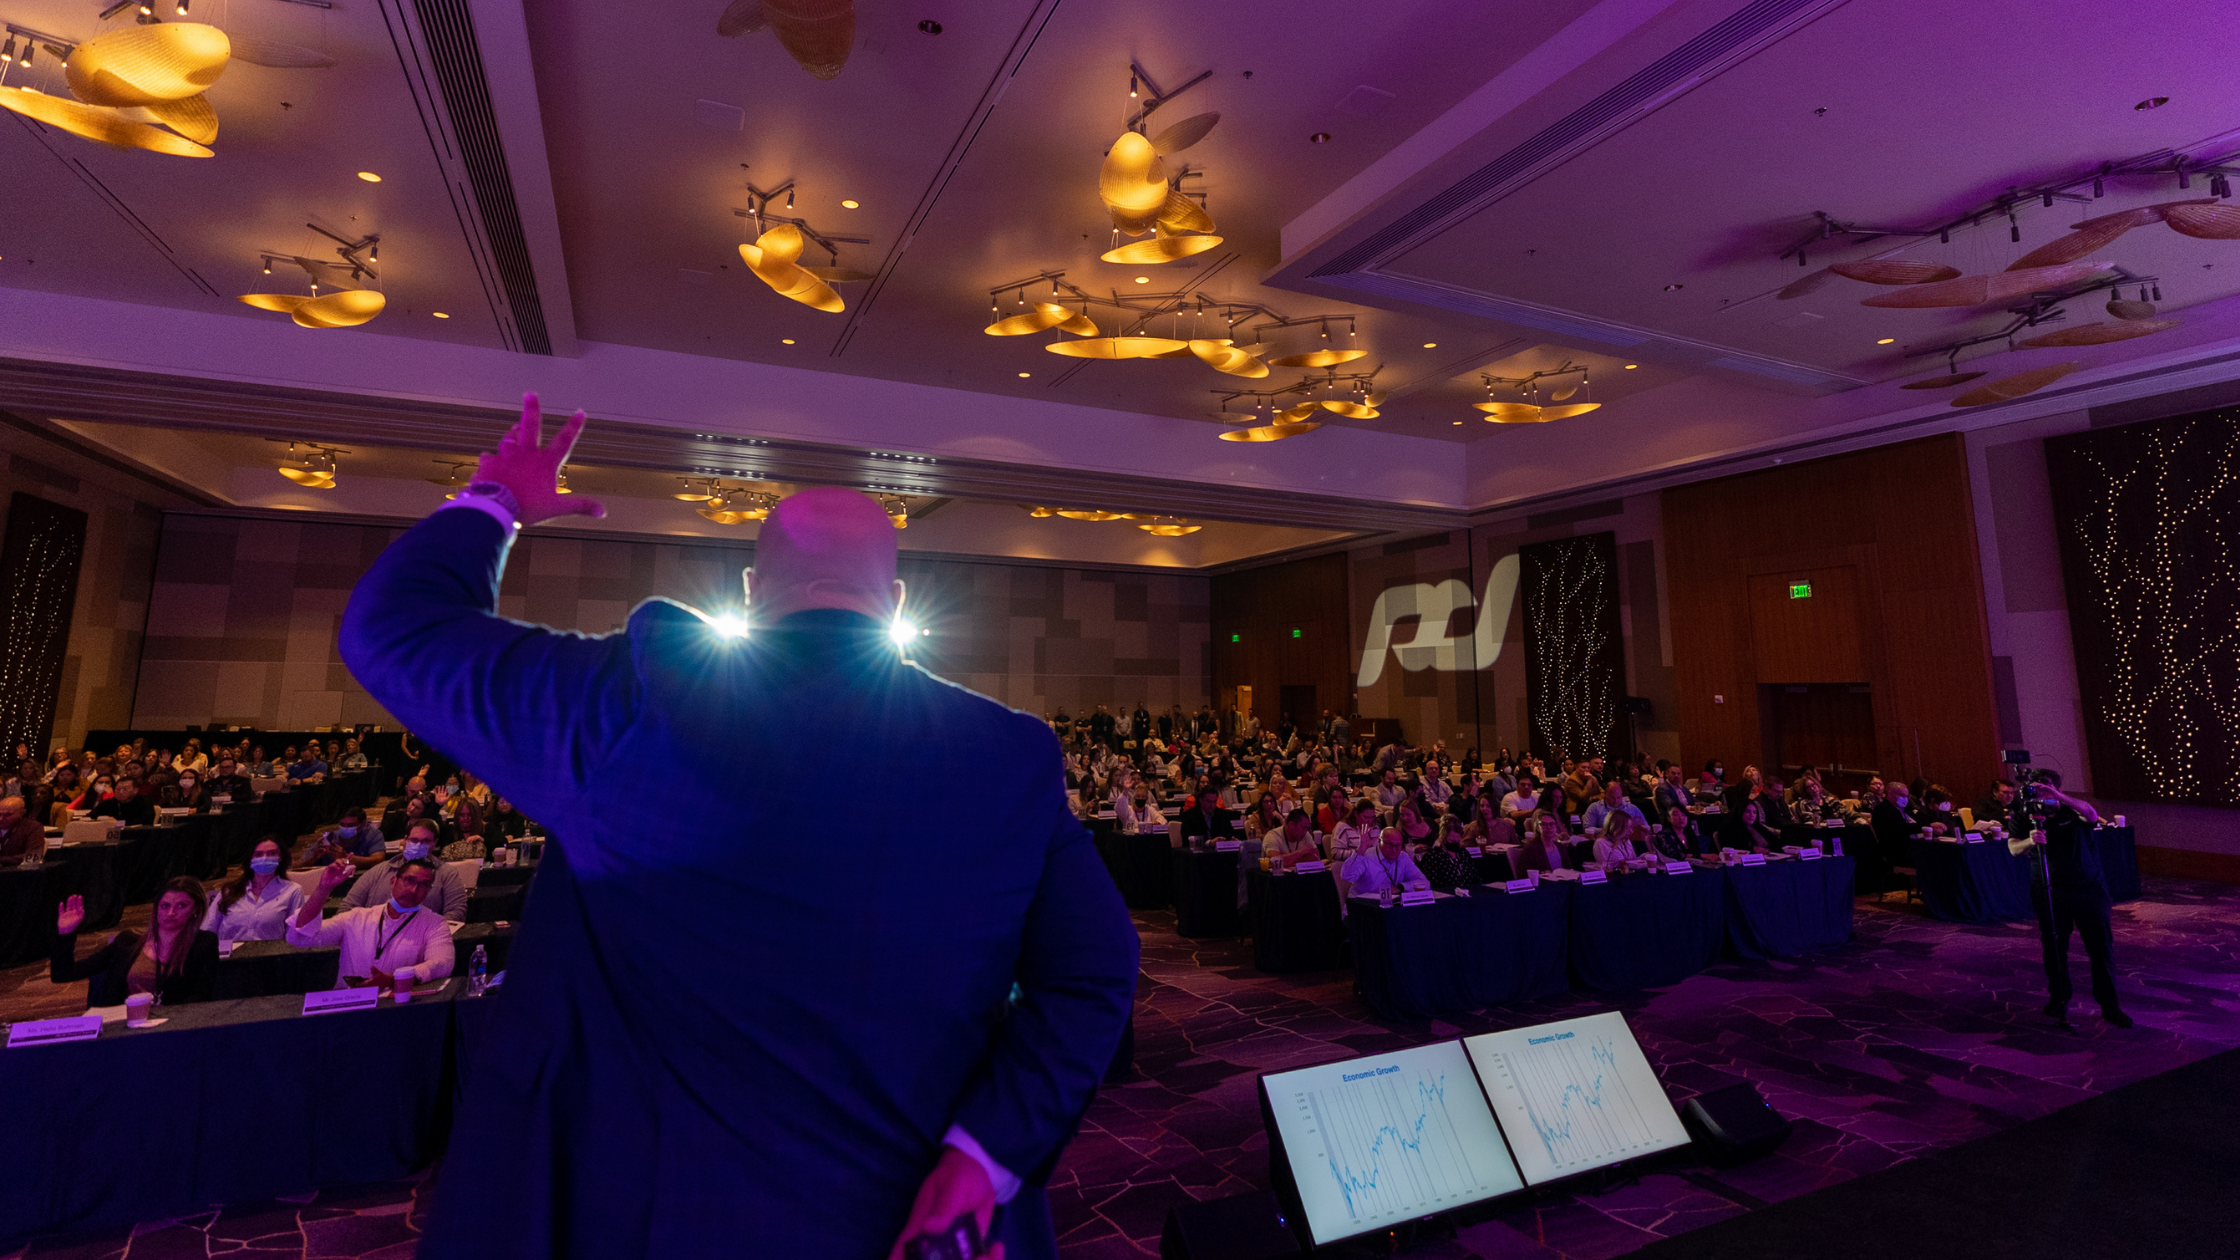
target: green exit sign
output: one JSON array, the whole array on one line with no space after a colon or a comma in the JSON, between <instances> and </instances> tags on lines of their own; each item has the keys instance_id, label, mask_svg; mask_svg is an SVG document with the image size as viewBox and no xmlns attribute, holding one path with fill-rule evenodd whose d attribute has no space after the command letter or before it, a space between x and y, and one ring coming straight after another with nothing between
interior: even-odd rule
<instances>
[{"instance_id":1,"label":"green exit sign","mask_svg":"<svg viewBox=\"0 0 2240 1260\"><path fill-rule=\"evenodd\" d=\"M1231 643L1237 643L1241 642L1241 634L1233 633L1231 636Z\"/></svg>"},{"instance_id":2,"label":"green exit sign","mask_svg":"<svg viewBox=\"0 0 2240 1260\"><path fill-rule=\"evenodd\" d=\"M1788 588L1790 599L1803 599L1812 597L1812 588L1810 582L1791 582Z\"/></svg>"},{"instance_id":3,"label":"green exit sign","mask_svg":"<svg viewBox=\"0 0 2240 1260\"><path fill-rule=\"evenodd\" d=\"M1295 639L1303 638L1303 634L1302 630L1294 627L1291 631L1291 637Z\"/></svg>"}]
</instances>

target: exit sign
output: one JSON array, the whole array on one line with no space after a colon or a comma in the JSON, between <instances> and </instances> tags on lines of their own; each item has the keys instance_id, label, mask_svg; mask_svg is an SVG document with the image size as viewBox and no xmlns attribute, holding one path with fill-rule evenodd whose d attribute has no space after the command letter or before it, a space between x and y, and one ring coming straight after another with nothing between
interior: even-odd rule
<instances>
[{"instance_id":1,"label":"exit sign","mask_svg":"<svg viewBox=\"0 0 2240 1260\"><path fill-rule=\"evenodd\" d=\"M1812 597L1812 590L1810 582L1790 582L1788 589L1790 599L1803 599Z\"/></svg>"},{"instance_id":2,"label":"exit sign","mask_svg":"<svg viewBox=\"0 0 2240 1260\"><path fill-rule=\"evenodd\" d=\"M1302 630L1298 628L1293 628L1291 631L1291 637L1295 639L1302 638Z\"/></svg>"},{"instance_id":3,"label":"exit sign","mask_svg":"<svg viewBox=\"0 0 2240 1260\"><path fill-rule=\"evenodd\" d=\"M1231 636L1231 643L1237 643L1241 642L1241 634L1233 633Z\"/></svg>"}]
</instances>

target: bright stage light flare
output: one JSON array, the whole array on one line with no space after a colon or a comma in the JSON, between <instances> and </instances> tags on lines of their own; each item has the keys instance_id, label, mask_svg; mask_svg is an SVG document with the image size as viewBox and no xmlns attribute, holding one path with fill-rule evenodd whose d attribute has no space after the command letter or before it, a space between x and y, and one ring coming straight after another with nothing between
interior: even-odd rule
<instances>
[{"instance_id":1,"label":"bright stage light flare","mask_svg":"<svg viewBox=\"0 0 2240 1260\"><path fill-rule=\"evenodd\" d=\"M731 613L722 613L708 619L710 627L720 636L727 639L738 639L746 637L748 633L748 622L744 617Z\"/></svg>"}]
</instances>

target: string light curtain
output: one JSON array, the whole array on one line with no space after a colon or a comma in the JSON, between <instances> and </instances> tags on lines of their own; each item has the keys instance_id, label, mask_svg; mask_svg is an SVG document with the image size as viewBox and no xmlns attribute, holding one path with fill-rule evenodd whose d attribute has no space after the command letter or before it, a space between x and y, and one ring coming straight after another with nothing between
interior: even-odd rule
<instances>
[{"instance_id":1,"label":"string light curtain","mask_svg":"<svg viewBox=\"0 0 2240 1260\"><path fill-rule=\"evenodd\" d=\"M1524 619L1528 716L1532 750L1554 769L1563 758L1619 757L1619 716L1625 676L1618 594L1615 533L1606 532L1521 546L1520 600Z\"/></svg>"},{"instance_id":2,"label":"string light curtain","mask_svg":"<svg viewBox=\"0 0 2240 1260\"><path fill-rule=\"evenodd\" d=\"M19 491L12 496L4 541L0 543L0 596L7 600L6 618L0 621L0 748L26 742L35 752L43 752L51 735L64 666L87 527L87 514Z\"/></svg>"},{"instance_id":3,"label":"string light curtain","mask_svg":"<svg viewBox=\"0 0 2240 1260\"><path fill-rule=\"evenodd\" d=\"M2240 407L2049 438L2046 448L2095 795L2118 799L2240 807Z\"/></svg>"}]
</instances>

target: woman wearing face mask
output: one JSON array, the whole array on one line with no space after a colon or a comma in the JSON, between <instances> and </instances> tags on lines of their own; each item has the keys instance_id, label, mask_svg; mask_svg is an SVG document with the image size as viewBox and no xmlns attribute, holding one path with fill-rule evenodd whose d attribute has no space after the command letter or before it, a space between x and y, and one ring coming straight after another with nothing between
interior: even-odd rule
<instances>
[{"instance_id":1,"label":"woman wearing face mask","mask_svg":"<svg viewBox=\"0 0 2240 1260\"><path fill-rule=\"evenodd\" d=\"M88 979L87 1006L116 1006L136 993L152 993L165 1006L209 1000L218 963L218 936L198 927L206 912L207 895L199 881L181 875L166 882L154 906L150 931L145 935L129 930L117 933L106 945L83 959L75 959L75 933L86 918L82 897L73 895L59 905L49 978L58 985Z\"/></svg>"},{"instance_id":2,"label":"woman wearing face mask","mask_svg":"<svg viewBox=\"0 0 2240 1260\"><path fill-rule=\"evenodd\" d=\"M164 808L185 808L191 813L207 813L210 807L209 792L202 782L200 771L189 770L180 773L176 782L159 789L157 796L158 806Z\"/></svg>"},{"instance_id":3,"label":"woman wearing face mask","mask_svg":"<svg viewBox=\"0 0 2240 1260\"><path fill-rule=\"evenodd\" d=\"M267 835L256 843L242 876L228 883L207 909L201 925L204 932L216 932L221 941L276 940L284 938L287 922L301 907L306 895L302 887L286 877L281 871L285 850L278 837Z\"/></svg>"},{"instance_id":4,"label":"woman wearing face mask","mask_svg":"<svg viewBox=\"0 0 2240 1260\"><path fill-rule=\"evenodd\" d=\"M114 779L108 775L103 775L96 778L83 794L69 804L69 809L76 811L90 811L102 802L113 797Z\"/></svg>"}]
</instances>

